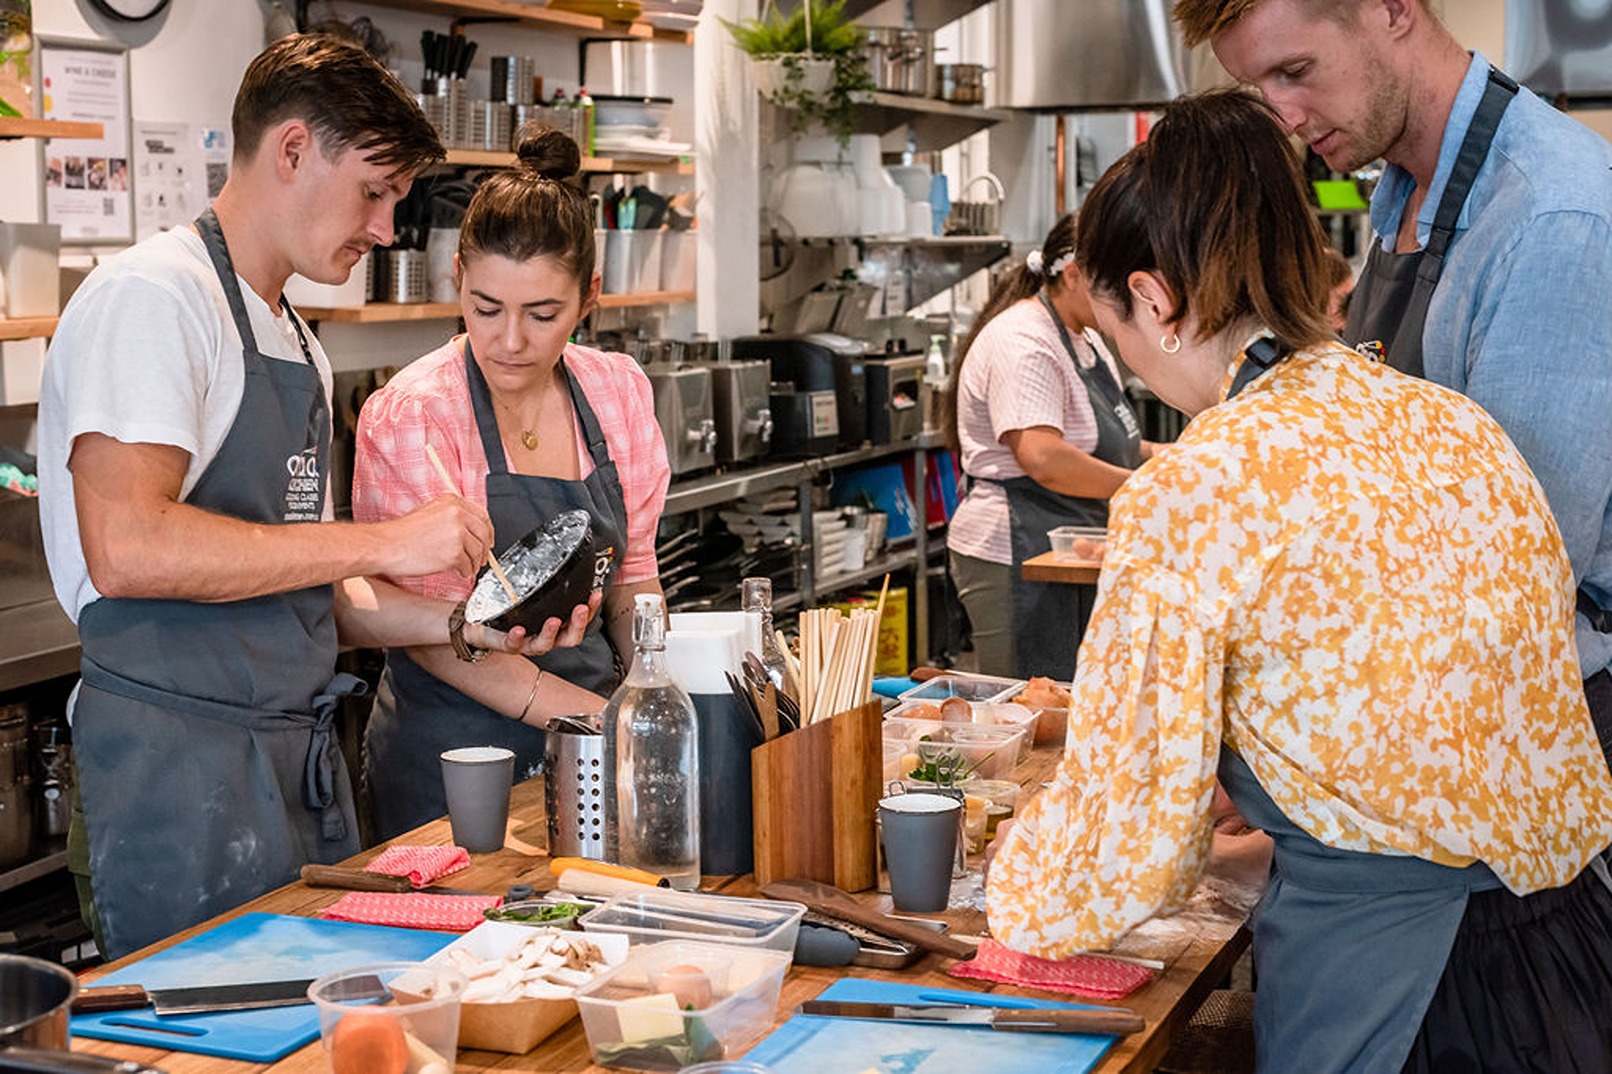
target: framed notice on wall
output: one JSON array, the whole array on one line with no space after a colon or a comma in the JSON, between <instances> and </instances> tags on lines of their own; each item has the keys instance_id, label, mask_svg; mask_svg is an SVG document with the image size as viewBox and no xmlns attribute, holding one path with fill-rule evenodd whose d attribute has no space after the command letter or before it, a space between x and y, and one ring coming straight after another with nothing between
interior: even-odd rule
<instances>
[{"instance_id":1,"label":"framed notice on wall","mask_svg":"<svg viewBox=\"0 0 1612 1074\"><path fill-rule=\"evenodd\" d=\"M130 139L131 117L127 51L123 46L38 37L36 58L38 114L47 119L100 123L104 131L100 139L54 138L41 140L45 222L60 224L63 243L112 244L132 242L134 234Z\"/></svg>"}]
</instances>

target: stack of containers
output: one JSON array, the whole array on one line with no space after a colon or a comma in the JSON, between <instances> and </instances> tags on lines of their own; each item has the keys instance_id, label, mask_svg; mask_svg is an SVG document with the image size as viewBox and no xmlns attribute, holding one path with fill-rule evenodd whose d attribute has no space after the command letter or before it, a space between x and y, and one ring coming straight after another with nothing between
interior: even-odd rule
<instances>
[{"instance_id":1,"label":"stack of containers","mask_svg":"<svg viewBox=\"0 0 1612 1074\"><path fill-rule=\"evenodd\" d=\"M766 1033L774 1020L782 981L791 961L804 906L797 903L672 892L647 888L615 896L579 920L585 932L625 936L631 946L624 961L578 989L576 997L594 1062L606 1066L677 1068L739 1054Z\"/></svg>"}]
</instances>

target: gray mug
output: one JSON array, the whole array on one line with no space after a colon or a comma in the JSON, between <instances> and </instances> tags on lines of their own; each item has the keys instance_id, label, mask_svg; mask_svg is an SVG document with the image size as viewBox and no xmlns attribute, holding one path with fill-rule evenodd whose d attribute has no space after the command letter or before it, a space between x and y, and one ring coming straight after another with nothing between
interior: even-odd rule
<instances>
[{"instance_id":1,"label":"gray mug","mask_svg":"<svg viewBox=\"0 0 1612 1074\"><path fill-rule=\"evenodd\" d=\"M503 848L508 819L515 753L502 747L476 746L448 750L441 754L444 788L454 843L473 853L489 853Z\"/></svg>"},{"instance_id":2,"label":"gray mug","mask_svg":"<svg viewBox=\"0 0 1612 1074\"><path fill-rule=\"evenodd\" d=\"M943 911L947 908L957 847L962 803L954 797L920 792L894 795L879 801L879 819L892 900L896 910L922 913Z\"/></svg>"}]
</instances>

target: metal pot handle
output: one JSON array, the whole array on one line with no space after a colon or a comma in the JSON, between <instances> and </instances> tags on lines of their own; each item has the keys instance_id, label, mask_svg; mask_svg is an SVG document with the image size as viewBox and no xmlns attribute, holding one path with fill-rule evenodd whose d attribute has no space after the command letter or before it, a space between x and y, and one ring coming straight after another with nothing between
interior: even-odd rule
<instances>
[{"instance_id":1,"label":"metal pot handle","mask_svg":"<svg viewBox=\"0 0 1612 1074\"><path fill-rule=\"evenodd\" d=\"M62 1050L14 1047L0 1047L0 1074L96 1074L166 1074L159 1068L151 1067L132 1060L121 1060L85 1053L76 1053Z\"/></svg>"},{"instance_id":2,"label":"metal pot handle","mask_svg":"<svg viewBox=\"0 0 1612 1074\"><path fill-rule=\"evenodd\" d=\"M981 180L987 181L994 191L995 199L998 203L1005 201L1005 189L1000 179L991 172L987 171L975 176L964 186L960 200L963 200L969 190Z\"/></svg>"}]
</instances>

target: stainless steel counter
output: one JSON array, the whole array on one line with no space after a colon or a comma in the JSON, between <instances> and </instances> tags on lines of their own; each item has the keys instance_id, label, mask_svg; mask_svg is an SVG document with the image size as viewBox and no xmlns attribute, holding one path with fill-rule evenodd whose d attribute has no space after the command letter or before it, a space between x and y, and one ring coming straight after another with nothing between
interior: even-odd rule
<instances>
[{"instance_id":1,"label":"stainless steel counter","mask_svg":"<svg viewBox=\"0 0 1612 1074\"><path fill-rule=\"evenodd\" d=\"M0 610L0 692L79 672L80 651L76 627L53 599Z\"/></svg>"}]
</instances>

